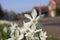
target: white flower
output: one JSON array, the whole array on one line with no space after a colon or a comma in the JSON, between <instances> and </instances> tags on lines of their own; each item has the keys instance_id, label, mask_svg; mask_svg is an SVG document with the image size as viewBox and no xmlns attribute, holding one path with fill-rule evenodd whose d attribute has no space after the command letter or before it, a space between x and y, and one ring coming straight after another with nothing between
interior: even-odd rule
<instances>
[{"instance_id":1,"label":"white flower","mask_svg":"<svg viewBox=\"0 0 60 40\"><path fill-rule=\"evenodd\" d=\"M30 25L27 23L26 24L23 20L23 26L19 28L21 34L22 34L26 33Z\"/></svg>"},{"instance_id":2,"label":"white flower","mask_svg":"<svg viewBox=\"0 0 60 40\"><path fill-rule=\"evenodd\" d=\"M9 40L15 40L12 38L8 38L10 39L6 39Z\"/></svg>"},{"instance_id":3,"label":"white flower","mask_svg":"<svg viewBox=\"0 0 60 40\"><path fill-rule=\"evenodd\" d=\"M7 39L8 40L22 40L24 36L22 33L21 35L20 35L17 37L15 36L11 38Z\"/></svg>"},{"instance_id":4,"label":"white flower","mask_svg":"<svg viewBox=\"0 0 60 40\"><path fill-rule=\"evenodd\" d=\"M26 28L31 26L31 23L29 22L26 23L23 21L24 24L22 25Z\"/></svg>"},{"instance_id":5,"label":"white flower","mask_svg":"<svg viewBox=\"0 0 60 40\"><path fill-rule=\"evenodd\" d=\"M47 36L45 35L48 33L41 31L40 35L40 39L42 40L46 40Z\"/></svg>"},{"instance_id":6,"label":"white flower","mask_svg":"<svg viewBox=\"0 0 60 40\"><path fill-rule=\"evenodd\" d=\"M20 33L22 34L26 33L27 29L25 27L21 27L23 28L20 28Z\"/></svg>"},{"instance_id":7,"label":"white flower","mask_svg":"<svg viewBox=\"0 0 60 40\"><path fill-rule=\"evenodd\" d=\"M29 27L29 31L31 32L26 33L26 35L24 36L33 38L34 34L40 31L42 31L42 29L40 29L36 30L36 31L32 29L32 31Z\"/></svg>"},{"instance_id":8,"label":"white flower","mask_svg":"<svg viewBox=\"0 0 60 40\"><path fill-rule=\"evenodd\" d=\"M33 25L33 26L36 30L35 24L39 23L38 22L38 18L39 20L40 16L37 16L37 13L35 9L34 9L31 14L32 15L32 19L30 15L26 14L25 15L26 18L30 19L30 20L29 24L32 25Z\"/></svg>"},{"instance_id":9,"label":"white flower","mask_svg":"<svg viewBox=\"0 0 60 40\"><path fill-rule=\"evenodd\" d=\"M6 34L7 32L7 27L4 27L3 30Z\"/></svg>"},{"instance_id":10,"label":"white flower","mask_svg":"<svg viewBox=\"0 0 60 40\"><path fill-rule=\"evenodd\" d=\"M16 24L11 23L11 25L10 29L13 30L17 28L15 27L19 25L15 23Z\"/></svg>"},{"instance_id":11,"label":"white flower","mask_svg":"<svg viewBox=\"0 0 60 40\"><path fill-rule=\"evenodd\" d=\"M6 40L22 40L24 36L23 34L19 34L19 30L15 30L15 36L14 34L10 36L12 37L8 39Z\"/></svg>"},{"instance_id":12,"label":"white flower","mask_svg":"<svg viewBox=\"0 0 60 40\"><path fill-rule=\"evenodd\" d=\"M16 26L19 26L16 24L11 23L11 27L10 28L11 32L10 36L13 34L16 28Z\"/></svg>"},{"instance_id":13,"label":"white flower","mask_svg":"<svg viewBox=\"0 0 60 40\"><path fill-rule=\"evenodd\" d=\"M21 34L18 39L20 40L23 39L24 35L22 34Z\"/></svg>"}]
</instances>

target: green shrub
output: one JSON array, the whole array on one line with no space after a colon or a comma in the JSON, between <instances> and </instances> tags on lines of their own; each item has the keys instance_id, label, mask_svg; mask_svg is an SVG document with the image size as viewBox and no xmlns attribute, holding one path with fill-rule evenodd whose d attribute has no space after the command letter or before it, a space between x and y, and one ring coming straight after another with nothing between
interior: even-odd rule
<instances>
[{"instance_id":1,"label":"green shrub","mask_svg":"<svg viewBox=\"0 0 60 40\"><path fill-rule=\"evenodd\" d=\"M10 33L9 27L12 25L5 23L4 24L0 24L0 40L3 39L4 40L10 37L9 35ZM3 29L5 26L7 29L7 33L4 32Z\"/></svg>"}]
</instances>

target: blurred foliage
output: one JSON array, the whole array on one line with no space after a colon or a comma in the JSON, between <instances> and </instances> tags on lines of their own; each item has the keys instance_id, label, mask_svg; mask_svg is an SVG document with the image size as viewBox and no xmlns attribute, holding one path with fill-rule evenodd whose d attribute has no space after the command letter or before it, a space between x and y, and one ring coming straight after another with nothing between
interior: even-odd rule
<instances>
[{"instance_id":1,"label":"blurred foliage","mask_svg":"<svg viewBox=\"0 0 60 40\"><path fill-rule=\"evenodd\" d=\"M58 8L56 8L56 16L60 16L60 9Z\"/></svg>"},{"instance_id":2,"label":"blurred foliage","mask_svg":"<svg viewBox=\"0 0 60 40\"><path fill-rule=\"evenodd\" d=\"M4 26L9 27L12 25L5 23L1 24L0 23L0 27L6 27Z\"/></svg>"},{"instance_id":3,"label":"blurred foliage","mask_svg":"<svg viewBox=\"0 0 60 40\"><path fill-rule=\"evenodd\" d=\"M10 33L9 27L12 26L6 23L3 24L0 24L0 40L3 39L4 40L10 37L9 35ZM7 33L3 31L4 26L5 27L7 28Z\"/></svg>"}]
</instances>

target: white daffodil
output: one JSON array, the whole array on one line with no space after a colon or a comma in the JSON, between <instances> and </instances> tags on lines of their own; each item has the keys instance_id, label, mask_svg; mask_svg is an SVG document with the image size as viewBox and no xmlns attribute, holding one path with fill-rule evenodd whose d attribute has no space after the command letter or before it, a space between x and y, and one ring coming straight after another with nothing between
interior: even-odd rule
<instances>
[{"instance_id":1,"label":"white daffodil","mask_svg":"<svg viewBox=\"0 0 60 40\"><path fill-rule=\"evenodd\" d=\"M16 24L11 23L11 27L10 28L11 32L10 36L13 34L16 28L16 26L19 26Z\"/></svg>"},{"instance_id":2,"label":"white daffodil","mask_svg":"<svg viewBox=\"0 0 60 40\"><path fill-rule=\"evenodd\" d=\"M15 23L16 24L11 23L11 25L10 29L13 30L17 28L15 27L19 25Z\"/></svg>"},{"instance_id":3,"label":"white daffodil","mask_svg":"<svg viewBox=\"0 0 60 40\"><path fill-rule=\"evenodd\" d=\"M46 40L47 36L46 37L46 32L41 31L40 35L40 39L42 40Z\"/></svg>"},{"instance_id":4,"label":"white daffodil","mask_svg":"<svg viewBox=\"0 0 60 40\"><path fill-rule=\"evenodd\" d=\"M20 33L24 34L25 33L29 30L30 26L29 22L27 23L26 24L23 20L23 25L24 26L20 27L19 31L20 29Z\"/></svg>"},{"instance_id":5,"label":"white daffodil","mask_svg":"<svg viewBox=\"0 0 60 40\"><path fill-rule=\"evenodd\" d=\"M4 27L3 30L6 34L7 32L7 27Z\"/></svg>"},{"instance_id":6,"label":"white daffodil","mask_svg":"<svg viewBox=\"0 0 60 40\"><path fill-rule=\"evenodd\" d=\"M11 35L11 38L8 39L8 40L22 40L24 36L23 34L18 34L20 33L19 30L17 30L16 28L15 33L13 34L13 35ZM16 34L14 35L14 34Z\"/></svg>"},{"instance_id":7,"label":"white daffodil","mask_svg":"<svg viewBox=\"0 0 60 40\"><path fill-rule=\"evenodd\" d=\"M17 37L15 36L11 38L7 39L8 40L22 40L24 36L25 35L20 34L22 35L20 35Z\"/></svg>"},{"instance_id":8,"label":"white daffodil","mask_svg":"<svg viewBox=\"0 0 60 40\"><path fill-rule=\"evenodd\" d=\"M35 31L36 30L33 30L29 29L30 32L26 33L26 35L24 36L29 37L33 39L34 34L40 31L42 31L42 29L39 29Z\"/></svg>"},{"instance_id":9,"label":"white daffodil","mask_svg":"<svg viewBox=\"0 0 60 40\"><path fill-rule=\"evenodd\" d=\"M8 38L10 39L6 39L9 40L15 40L12 38Z\"/></svg>"},{"instance_id":10,"label":"white daffodil","mask_svg":"<svg viewBox=\"0 0 60 40\"><path fill-rule=\"evenodd\" d=\"M22 34L26 33L27 29L25 27L21 27L23 28L20 28L20 33Z\"/></svg>"},{"instance_id":11,"label":"white daffodil","mask_svg":"<svg viewBox=\"0 0 60 40\"><path fill-rule=\"evenodd\" d=\"M29 22L26 23L23 21L24 24L22 25L26 28L31 26L31 23Z\"/></svg>"},{"instance_id":12,"label":"white daffodil","mask_svg":"<svg viewBox=\"0 0 60 40\"><path fill-rule=\"evenodd\" d=\"M38 22L38 18L39 20L40 16L37 16L37 13L35 9L34 9L31 14L32 15L32 19L30 15L26 14L25 15L26 18L30 19L30 20L29 24L32 25L33 25L33 26L36 30L35 24L39 23Z\"/></svg>"}]
</instances>

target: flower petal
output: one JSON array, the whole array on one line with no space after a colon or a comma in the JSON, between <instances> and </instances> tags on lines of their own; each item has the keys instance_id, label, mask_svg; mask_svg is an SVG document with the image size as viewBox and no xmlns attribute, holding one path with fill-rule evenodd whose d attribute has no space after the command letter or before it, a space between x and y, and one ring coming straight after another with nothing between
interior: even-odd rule
<instances>
[{"instance_id":1,"label":"flower petal","mask_svg":"<svg viewBox=\"0 0 60 40\"><path fill-rule=\"evenodd\" d=\"M28 27L25 28L28 29L31 33L32 30Z\"/></svg>"},{"instance_id":2,"label":"flower petal","mask_svg":"<svg viewBox=\"0 0 60 40\"><path fill-rule=\"evenodd\" d=\"M34 9L31 14L34 20L36 18L37 14L36 10Z\"/></svg>"},{"instance_id":3,"label":"flower petal","mask_svg":"<svg viewBox=\"0 0 60 40\"><path fill-rule=\"evenodd\" d=\"M14 30L12 30L10 34L11 37L14 37L13 32L14 34Z\"/></svg>"},{"instance_id":4,"label":"flower petal","mask_svg":"<svg viewBox=\"0 0 60 40\"><path fill-rule=\"evenodd\" d=\"M32 19L30 15L26 14L25 13L25 17L31 20Z\"/></svg>"},{"instance_id":5,"label":"flower petal","mask_svg":"<svg viewBox=\"0 0 60 40\"><path fill-rule=\"evenodd\" d=\"M37 16L36 20L39 20L40 18L40 16Z\"/></svg>"},{"instance_id":6,"label":"flower petal","mask_svg":"<svg viewBox=\"0 0 60 40\"><path fill-rule=\"evenodd\" d=\"M30 36L31 38L31 32L29 32L24 36Z\"/></svg>"},{"instance_id":7,"label":"flower petal","mask_svg":"<svg viewBox=\"0 0 60 40\"><path fill-rule=\"evenodd\" d=\"M41 29L39 29L35 31L35 33L43 30Z\"/></svg>"},{"instance_id":8,"label":"flower petal","mask_svg":"<svg viewBox=\"0 0 60 40\"><path fill-rule=\"evenodd\" d=\"M6 34L7 32L7 28L5 27L4 26L3 30Z\"/></svg>"},{"instance_id":9,"label":"flower petal","mask_svg":"<svg viewBox=\"0 0 60 40\"><path fill-rule=\"evenodd\" d=\"M41 31L40 36L41 40L46 40L47 36L46 37L46 32Z\"/></svg>"},{"instance_id":10,"label":"flower petal","mask_svg":"<svg viewBox=\"0 0 60 40\"><path fill-rule=\"evenodd\" d=\"M31 26L32 31L35 31L36 30L36 26L34 25Z\"/></svg>"},{"instance_id":11,"label":"flower petal","mask_svg":"<svg viewBox=\"0 0 60 40\"><path fill-rule=\"evenodd\" d=\"M44 36L45 35L48 33L44 32Z\"/></svg>"},{"instance_id":12,"label":"flower petal","mask_svg":"<svg viewBox=\"0 0 60 40\"><path fill-rule=\"evenodd\" d=\"M8 38L10 39L6 39L9 40L14 40L14 38Z\"/></svg>"},{"instance_id":13,"label":"flower petal","mask_svg":"<svg viewBox=\"0 0 60 40\"><path fill-rule=\"evenodd\" d=\"M33 38L34 34L34 32L29 32L25 34L26 37L30 37Z\"/></svg>"},{"instance_id":14,"label":"flower petal","mask_svg":"<svg viewBox=\"0 0 60 40\"><path fill-rule=\"evenodd\" d=\"M24 27L30 27L31 26L31 22L26 22L28 23L22 22L24 23Z\"/></svg>"},{"instance_id":15,"label":"flower petal","mask_svg":"<svg viewBox=\"0 0 60 40\"><path fill-rule=\"evenodd\" d=\"M19 35L19 30L16 30L15 32L15 36L18 37Z\"/></svg>"},{"instance_id":16,"label":"flower petal","mask_svg":"<svg viewBox=\"0 0 60 40\"><path fill-rule=\"evenodd\" d=\"M19 40L23 39L24 35L22 34L21 34L18 39Z\"/></svg>"}]
</instances>

